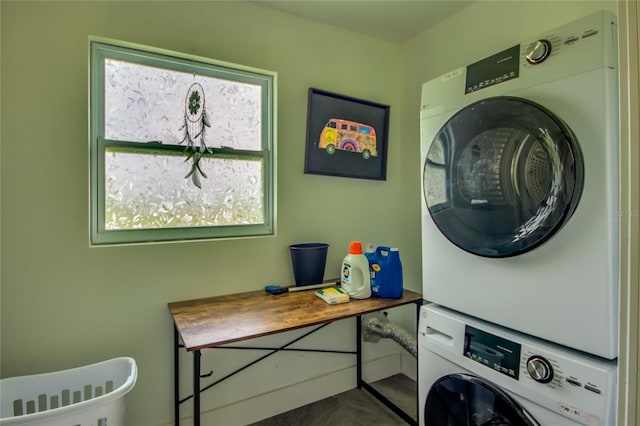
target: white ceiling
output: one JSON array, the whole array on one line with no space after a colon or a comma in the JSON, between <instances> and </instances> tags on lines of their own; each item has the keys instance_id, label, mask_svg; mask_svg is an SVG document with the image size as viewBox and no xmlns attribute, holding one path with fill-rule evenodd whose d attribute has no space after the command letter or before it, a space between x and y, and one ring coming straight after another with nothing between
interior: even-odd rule
<instances>
[{"instance_id":1,"label":"white ceiling","mask_svg":"<svg viewBox=\"0 0 640 426\"><path fill-rule=\"evenodd\" d=\"M400 43L407 40L467 6L474 1L450 0L256 0L257 3L297 16L332 25L395 43Z\"/></svg>"}]
</instances>

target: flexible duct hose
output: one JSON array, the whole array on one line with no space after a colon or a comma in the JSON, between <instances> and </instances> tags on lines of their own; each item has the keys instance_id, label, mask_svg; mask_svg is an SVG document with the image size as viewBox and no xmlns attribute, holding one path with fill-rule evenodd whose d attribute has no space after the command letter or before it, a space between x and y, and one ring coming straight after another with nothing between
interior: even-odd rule
<instances>
[{"instance_id":1,"label":"flexible duct hose","mask_svg":"<svg viewBox=\"0 0 640 426\"><path fill-rule=\"evenodd\" d=\"M373 314L364 316L362 320L363 330L363 339L368 342L377 343L382 338L390 338L400 345L406 350L415 358L417 358L417 339L411 334L400 326L389 321L385 314Z\"/></svg>"}]
</instances>

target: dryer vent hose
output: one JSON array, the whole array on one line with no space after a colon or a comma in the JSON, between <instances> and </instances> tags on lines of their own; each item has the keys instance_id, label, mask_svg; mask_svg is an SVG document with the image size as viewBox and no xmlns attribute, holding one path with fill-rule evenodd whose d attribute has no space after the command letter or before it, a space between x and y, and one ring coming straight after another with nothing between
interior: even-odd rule
<instances>
[{"instance_id":1,"label":"dryer vent hose","mask_svg":"<svg viewBox=\"0 0 640 426\"><path fill-rule=\"evenodd\" d=\"M415 358L417 358L417 340L413 335L398 325L388 320L387 315L378 313L363 316L362 321L362 332L363 340L369 342L376 343L382 338L390 338L400 345L406 350Z\"/></svg>"}]
</instances>

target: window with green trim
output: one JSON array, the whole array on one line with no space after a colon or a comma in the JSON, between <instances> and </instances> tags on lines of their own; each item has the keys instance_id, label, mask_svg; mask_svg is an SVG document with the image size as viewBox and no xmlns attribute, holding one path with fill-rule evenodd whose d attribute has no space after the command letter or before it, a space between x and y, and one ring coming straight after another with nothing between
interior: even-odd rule
<instances>
[{"instance_id":1,"label":"window with green trim","mask_svg":"<svg viewBox=\"0 0 640 426\"><path fill-rule=\"evenodd\" d=\"M148 47L104 40L93 39L90 43L91 56L90 77L90 146L91 244L98 245L273 235L275 226L275 73Z\"/></svg>"}]
</instances>

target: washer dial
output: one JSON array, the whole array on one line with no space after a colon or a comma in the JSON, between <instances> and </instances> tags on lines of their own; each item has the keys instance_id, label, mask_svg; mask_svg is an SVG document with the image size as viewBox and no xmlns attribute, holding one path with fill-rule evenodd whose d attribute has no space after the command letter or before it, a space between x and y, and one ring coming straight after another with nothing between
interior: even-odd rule
<instances>
[{"instance_id":1,"label":"washer dial","mask_svg":"<svg viewBox=\"0 0 640 426\"><path fill-rule=\"evenodd\" d=\"M540 383L549 383L553 378L554 373L551 365L548 360L538 355L533 355L527 360L526 367L528 374L536 381Z\"/></svg>"}]
</instances>

